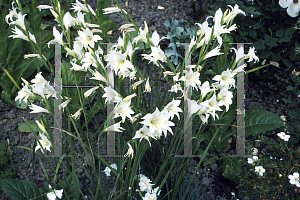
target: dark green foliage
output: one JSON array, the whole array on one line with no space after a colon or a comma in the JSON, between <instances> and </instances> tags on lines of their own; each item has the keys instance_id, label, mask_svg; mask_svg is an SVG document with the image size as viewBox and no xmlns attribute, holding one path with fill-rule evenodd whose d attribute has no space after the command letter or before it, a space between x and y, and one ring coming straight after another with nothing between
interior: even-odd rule
<instances>
[{"instance_id":1,"label":"dark green foliage","mask_svg":"<svg viewBox=\"0 0 300 200\"><path fill-rule=\"evenodd\" d=\"M195 34L198 29L198 25L192 28L187 28L185 31L185 27L187 22L185 21L176 21L178 20L172 18L172 22L167 21L163 24L166 26L171 29L170 30L167 35L167 39L171 40L170 41L169 47L170 48L165 50L165 54L170 60L174 65L178 65L180 63L184 60L185 44L176 44L179 43L189 43L191 39Z\"/></svg>"}]
</instances>

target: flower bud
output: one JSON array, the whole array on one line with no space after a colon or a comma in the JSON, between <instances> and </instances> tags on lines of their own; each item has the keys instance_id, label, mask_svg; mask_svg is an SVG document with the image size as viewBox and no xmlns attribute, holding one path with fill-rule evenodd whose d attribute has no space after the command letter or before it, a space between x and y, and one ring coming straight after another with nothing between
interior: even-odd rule
<instances>
[{"instance_id":1,"label":"flower bud","mask_svg":"<svg viewBox=\"0 0 300 200\"><path fill-rule=\"evenodd\" d=\"M58 20L58 14L52 9L50 9L51 12L55 18L56 19Z\"/></svg>"}]
</instances>

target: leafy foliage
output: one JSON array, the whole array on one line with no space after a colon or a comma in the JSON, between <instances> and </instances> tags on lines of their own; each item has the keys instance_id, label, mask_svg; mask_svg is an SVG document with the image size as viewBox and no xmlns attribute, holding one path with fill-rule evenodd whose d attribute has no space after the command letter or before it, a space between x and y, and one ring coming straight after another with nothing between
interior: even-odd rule
<instances>
[{"instance_id":1,"label":"leafy foliage","mask_svg":"<svg viewBox=\"0 0 300 200\"><path fill-rule=\"evenodd\" d=\"M247 113L246 112L245 123L245 132L246 136L252 135L256 135L264 133L268 131L274 130L283 126L283 121L280 117L275 114L265 110L252 110Z\"/></svg>"},{"instance_id":2,"label":"leafy foliage","mask_svg":"<svg viewBox=\"0 0 300 200\"><path fill-rule=\"evenodd\" d=\"M195 34L198 29L198 27L196 26L192 28L187 28L185 31L185 27L187 23L186 21L179 21L175 19L172 18L172 22L167 21L163 24L169 28L170 28L170 30L167 35L167 39L171 40L170 41L169 47L170 48L165 50L165 54L170 60L174 65L178 65L180 61L180 63L184 60L185 44L176 44L179 43L186 43L190 42L190 40Z\"/></svg>"}]
</instances>

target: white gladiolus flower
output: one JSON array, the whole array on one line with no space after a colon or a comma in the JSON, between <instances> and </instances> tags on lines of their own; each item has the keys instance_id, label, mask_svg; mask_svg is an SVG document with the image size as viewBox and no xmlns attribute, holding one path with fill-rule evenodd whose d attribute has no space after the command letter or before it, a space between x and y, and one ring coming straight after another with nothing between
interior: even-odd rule
<instances>
[{"instance_id":1,"label":"white gladiolus flower","mask_svg":"<svg viewBox=\"0 0 300 200\"><path fill-rule=\"evenodd\" d=\"M122 128L120 124L122 123L120 122L117 123L112 125L106 128L105 131L111 131L120 132L124 132L122 131L126 129Z\"/></svg>"},{"instance_id":2,"label":"white gladiolus flower","mask_svg":"<svg viewBox=\"0 0 300 200\"><path fill-rule=\"evenodd\" d=\"M85 69L86 72L90 66L91 65L95 67L97 67L97 65L96 60L90 52L86 52L85 55L85 56L81 61L81 63L83 63L82 67Z\"/></svg>"},{"instance_id":3,"label":"white gladiolus flower","mask_svg":"<svg viewBox=\"0 0 300 200\"><path fill-rule=\"evenodd\" d=\"M94 73L92 73L94 77L90 78L92 79L101 81L106 82L108 81L96 70L94 71L92 72Z\"/></svg>"},{"instance_id":4,"label":"white gladiolus flower","mask_svg":"<svg viewBox=\"0 0 300 200\"><path fill-rule=\"evenodd\" d=\"M149 126L150 132L152 135L156 130L160 135L162 132L163 131L166 137L167 133L167 130L173 134L172 130L170 127L170 126L174 126L174 123L170 121L168 121L171 115L171 114L164 112L160 112L157 107L155 111L155 112L151 114L149 113L141 119L143 119L145 120L139 123Z\"/></svg>"},{"instance_id":5,"label":"white gladiolus flower","mask_svg":"<svg viewBox=\"0 0 300 200\"><path fill-rule=\"evenodd\" d=\"M214 94L210 99L205 101L199 104L209 107L207 108L209 108L207 112L211 114L215 121L215 115L218 119L218 115L214 112L218 111L222 111L222 109L220 109L220 103L216 101L216 95Z\"/></svg>"},{"instance_id":6,"label":"white gladiolus flower","mask_svg":"<svg viewBox=\"0 0 300 200\"><path fill-rule=\"evenodd\" d=\"M43 125L41 124L40 123L37 119L35 122L36 122L38 126L42 131L43 133L47 133L47 132Z\"/></svg>"},{"instance_id":7,"label":"white gladiolus flower","mask_svg":"<svg viewBox=\"0 0 300 200\"><path fill-rule=\"evenodd\" d=\"M146 54L142 54L142 57L143 55L145 59L150 60L149 64L151 62L152 62L156 65L158 66L157 61L159 60L166 63L167 59L164 53L160 48L160 46L156 47L151 46L152 53L150 55Z\"/></svg>"},{"instance_id":8,"label":"white gladiolus flower","mask_svg":"<svg viewBox=\"0 0 300 200\"><path fill-rule=\"evenodd\" d=\"M160 40L160 38L156 30L155 30L153 34L152 33L152 38L150 40L156 48L157 47L158 47L159 42L164 39L166 39L166 37L162 37Z\"/></svg>"},{"instance_id":9,"label":"white gladiolus flower","mask_svg":"<svg viewBox=\"0 0 300 200\"><path fill-rule=\"evenodd\" d=\"M19 29L16 27L14 28L16 29L12 29L13 34L14 34L16 35L11 35L8 37L13 37L15 40L15 38L19 38L24 40L29 41L28 37ZM29 32L29 36L30 40L34 42L36 45L36 40L34 35Z\"/></svg>"},{"instance_id":10,"label":"white gladiolus flower","mask_svg":"<svg viewBox=\"0 0 300 200\"><path fill-rule=\"evenodd\" d=\"M261 166L255 166L255 172L258 172L260 176L263 176L263 173L265 173L265 169Z\"/></svg>"},{"instance_id":11,"label":"white gladiolus flower","mask_svg":"<svg viewBox=\"0 0 300 200\"><path fill-rule=\"evenodd\" d=\"M127 102L132 101L130 100L134 97L138 95L135 93L131 95L129 95L122 100L123 102Z\"/></svg>"},{"instance_id":12,"label":"white gladiolus flower","mask_svg":"<svg viewBox=\"0 0 300 200\"><path fill-rule=\"evenodd\" d=\"M140 185L140 189L143 193L143 191L147 192L151 192L152 188L152 186L155 184L151 184L152 181L151 180L147 178L146 180L146 178L142 178L141 180L140 178L139 187Z\"/></svg>"},{"instance_id":13,"label":"white gladiolus flower","mask_svg":"<svg viewBox=\"0 0 300 200\"><path fill-rule=\"evenodd\" d=\"M183 76L178 80L180 81L184 81L187 87L191 86L194 90L195 88L198 92L198 87L200 87L201 83L199 78L200 74L201 73L195 72L194 72L191 70L188 71L188 73L185 69L185 76Z\"/></svg>"},{"instance_id":14,"label":"white gladiolus flower","mask_svg":"<svg viewBox=\"0 0 300 200\"><path fill-rule=\"evenodd\" d=\"M85 48L86 50L88 46L88 45L93 48L94 48L94 43L98 41L98 40L102 40L102 38L98 35L93 35L92 30L91 32L89 28L87 28L83 31L78 31L78 33L79 37L76 37L75 40L76 40L82 44Z\"/></svg>"},{"instance_id":15,"label":"white gladiolus flower","mask_svg":"<svg viewBox=\"0 0 300 200\"><path fill-rule=\"evenodd\" d=\"M107 7L109 8L101 9L105 12L102 14L109 14L117 12L120 12L122 10L117 7ZM126 11L122 9L125 13L126 14L128 13Z\"/></svg>"},{"instance_id":16,"label":"white gladiolus flower","mask_svg":"<svg viewBox=\"0 0 300 200\"><path fill-rule=\"evenodd\" d=\"M32 104L28 106L28 107L33 110L29 113L43 113L41 112L49 113L49 111L48 110L36 105Z\"/></svg>"},{"instance_id":17,"label":"white gladiolus flower","mask_svg":"<svg viewBox=\"0 0 300 200\"><path fill-rule=\"evenodd\" d=\"M84 95L85 98L89 97L93 91L99 88L99 86L95 86L97 87L94 87L85 92Z\"/></svg>"},{"instance_id":18,"label":"white gladiolus flower","mask_svg":"<svg viewBox=\"0 0 300 200\"><path fill-rule=\"evenodd\" d=\"M132 86L133 89L137 89L135 88L143 82L145 81L140 79L139 81L135 82Z\"/></svg>"},{"instance_id":19,"label":"white gladiolus flower","mask_svg":"<svg viewBox=\"0 0 300 200\"><path fill-rule=\"evenodd\" d=\"M80 116L82 108L81 108L74 114L70 116L76 120L78 120Z\"/></svg>"},{"instance_id":20,"label":"white gladiolus flower","mask_svg":"<svg viewBox=\"0 0 300 200\"><path fill-rule=\"evenodd\" d=\"M157 140L152 133L151 134L149 128L146 128L148 127L144 125L142 128L137 131L136 132L135 136L131 139L140 139L139 141L141 142L142 139L146 139L149 143L149 144L151 148L151 142L150 144L149 137L150 137L156 140Z\"/></svg>"},{"instance_id":21,"label":"white gladiolus flower","mask_svg":"<svg viewBox=\"0 0 300 200\"><path fill-rule=\"evenodd\" d=\"M134 151L131 145L128 143L129 148L127 152L124 156L125 157L131 157L131 159L133 159Z\"/></svg>"},{"instance_id":22,"label":"white gladiolus flower","mask_svg":"<svg viewBox=\"0 0 300 200\"><path fill-rule=\"evenodd\" d=\"M146 82L145 87L144 93L145 92L149 92L150 93L151 92L151 88L149 82L149 76Z\"/></svg>"},{"instance_id":23,"label":"white gladiolus flower","mask_svg":"<svg viewBox=\"0 0 300 200\"><path fill-rule=\"evenodd\" d=\"M14 24L18 25L20 27L24 30L26 31L26 27L24 21L25 17L27 14L22 15L21 11L20 13L19 11L17 18L19 18L15 21L13 21L8 25Z\"/></svg>"},{"instance_id":24,"label":"white gladiolus flower","mask_svg":"<svg viewBox=\"0 0 300 200\"><path fill-rule=\"evenodd\" d=\"M70 70L79 71L87 71L87 69L82 66L78 65L75 63L70 62L73 67L71 68L70 69Z\"/></svg>"},{"instance_id":25,"label":"white gladiolus flower","mask_svg":"<svg viewBox=\"0 0 300 200\"><path fill-rule=\"evenodd\" d=\"M104 88L105 94L101 97L105 97L106 98L105 102L106 104L108 99L110 104L111 100L112 102L117 103L121 101L122 101L122 99L121 95L116 92L115 90L110 87L106 87ZM107 98L110 97L110 99Z\"/></svg>"},{"instance_id":26,"label":"white gladiolus flower","mask_svg":"<svg viewBox=\"0 0 300 200\"><path fill-rule=\"evenodd\" d=\"M74 7L70 8L76 11L77 11L81 12L79 11L89 12L89 10L90 10L92 14L96 16L96 14L92 8L91 9L90 5L87 4L88 8L85 6L86 5L81 3L77 0L76 1L76 3L72 3L72 6Z\"/></svg>"},{"instance_id":27,"label":"white gladiolus flower","mask_svg":"<svg viewBox=\"0 0 300 200\"><path fill-rule=\"evenodd\" d=\"M178 113L181 112L184 112L181 110L182 109L178 107L181 101L179 100L174 100L174 97L173 100L165 106L164 111L166 111L170 113L171 115L171 121L173 118L175 114L178 118L179 120L180 118Z\"/></svg>"},{"instance_id":28,"label":"white gladiolus flower","mask_svg":"<svg viewBox=\"0 0 300 200\"><path fill-rule=\"evenodd\" d=\"M205 55L204 60L211 57L223 54L225 53L220 53L220 46L217 46L217 47L209 52Z\"/></svg>"},{"instance_id":29,"label":"white gladiolus flower","mask_svg":"<svg viewBox=\"0 0 300 200\"><path fill-rule=\"evenodd\" d=\"M288 8L287 11L288 15L291 17L297 17L299 15L300 7L300 2L297 0L279 0L279 5L283 8Z\"/></svg>"},{"instance_id":30,"label":"white gladiolus flower","mask_svg":"<svg viewBox=\"0 0 300 200\"><path fill-rule=\"evenodd\" d=\"M59 33L59 32L54 25L53 29L53 33L54 39L50 41L49 40L48 47L49 49L49 45L54 43L56 42L62 45L64 44L63 39L63 33Z\"/></svg>"},{"instance_id":31,"label":"white gladiolus flower","mask_svg":"<svg viewBox=\"0 0 300 200\"><path fill-rule=\"evenodd\" d=\"M47 82L41 74L43 73L41 72L37 73L37 74L34 79L31 80L31 83L34 83L47 84Z\"/></svg>"},{"instance_id":32,"label":"white gladiolus flower","mask_svg":"<svg viewBox=\"0 0 300 200\"><path fill-rule=\"evenodd\" d=\"M67 97L66 96L67 100L65 102L61 103L62 104L58 106L61 111L61 107L62 108L64 112L64 109L68 104L70 102L71 98Z\"/></svg>"},{"instance_id":33,"label":"white gladiolus flower","mask_svg":"<svg viewBox=\"0 0 300 200\"><path fill-rule=\"evenodd\" d=\"M168 89L168 91L177 93L177 91L182 91L182 89L180 85L180 84L177 83L173 85L169 91Z\"/></svg>"},{"instance_id":34,"label":"white gladiolus flower","mask_svg":"<svg viewBox=\"0 0 300 200\"><path fill-rule=\"evenodd\" d=\"M208 81L206 81L201 85L203 86L199 86L199 88L201 91L201 98L203 99L206 95L208 93L213 90L212 88L211 90L210 85Z\"/></svg>"},{"instance_id":35,"label":"white gladiolus flower","mask_svg":"<svg viewBox=\"0 0 300 200\"><path fill-rule=\"evenodd\" d=\"M41 60L41 56L38 54L26 54L28 55L24 55L24 59L33 58L31 57L36 57L40 60ZM46 57L43 55L42 55L45 60L46 60Z\"/></svg>"},{"instance_id":36,"label":"white gladiolus flower","mask_svg":"<svg viewBox=\"0 0 300 200\"><path fill-rule=\"evenodd\" d=\"M72 15L68 12L66 13L65 14L63 18L63 23L65 27L66 31L67 30L72 26L73 26L78 23L78 20L71 16Z\"/></svg>"},{"instance_id":37,"label":"white gladiolus flower","mask_svg":"<svg viewBox=\"0 0 300 200\"><path fill-rule=\"evenodd\" d=\"M245 12L239 9L239 7L236 3L234 7L233 7L230 5L227 6L231 8L231 11L225 16L223 20L225 21L223 22L228 24L232 19L236 17L237 14L242 14L246 16Z\"/></svg>"},{"instance_id":38,"label":"white gladiolus flower","mask_svg":"<svg viewBox=\"0 0 300 200\"><path fill-rule=\"evenodd\" d=\"M225 70L227 71L223 71L221 75L217 75L212 78L212 80L217 81L220 83L218 84L225 85L227 87L235 86L235 82L234 75L231 71L230 69Z\"/></svg>"},{"instance_id":39,"label":"white gladiolus flower","mask_svg":"<svg viewBox=\"0 0 300 200\"><path fill-rule=\"evenodd\" d=\"M137 46L134 50L131 43L130 40L127 45L126 52L125 51L125 56L127 56L128 55L131 61L132 58L132 55L135 51L136 50L139 48Z\"/></svg>"},{"instance_id":40,"label":"white gladiolus flower","mask_svg":"<svg viewBox=\"0 0 300 200\"><path fill-rule=\"evenodd\" d=\"M124 123L127 116L131 121L132 119L131 114L135 114L134 113L130 107L131 101L127 102L120 101L122 102L118 103L114 110L114 111L115 114L113 118L117 118L117 117L121 116L122 120L122 123Z\"/></svg>"},{"instance_id":41,"label":"white gladiolus flower","mask_svg":"<svg viewBox=\"0 0 300 200\"><path fill-rule=\"evenodd\" d=\"M144 21L145 27L145 28L143 31L141 27L139 29L139 35L135 38L134 38L133 42L137 43L139 40L144 41L142 42L147 43L147 36L146 36L148 32L148 29L146 21Z\"/></svg>"},{"instance_id":42,"label":"white gladiolus flower","mask_svg":"<svg viewBox=\"0 0 300 200\"><path fill-rule=\"evenodd\" d=\"M127 61L125 54L123 54L119 51L116 51L112 50L106 57L105 55L105 60L108 62L106 67L111 66L111 69L114 70L117 75L123 74L121 75L127 74L128 76L129 69L135 70L134 66L132 64L128 59Z\"/></svg>"},{"instance_id":43,"label":"white gladiolus flower","mask_svg":"<svg viewBox=\"0 0 300 200\"><path fill-rule=\"evenodd\" d=\"M53 9L53 7L48 5L41 5L37 6L38 10L41 11L43 9L51 9L49 8Z\"/></svg>"},{"instance_id":44,"label":"white gladiolus flower","mask_svg":"<svg viewBox=\"0 0 300 200\"><path fill-rule=\"evenodd\" d=\"M28 97L34 97L34 95L30 90L26 84L25 86L22 82L23 87L18 93L17 97L16 95L15 101L19 100L20 104L22 99L23 99L23 100L26 104L27 102Z\"/></svg>"},{"instance_id":45,"label":"white gladiolus flower","mask_svg":"<svg viewBox=\"0 0 300 200\"><path fill-rule=\"evenodd\" d=\"M223 89L219 92L217 96L217 100L219 101L220 105L220 106L225 105L226 109L226 113L227 111L228 113L229 107L232 103L232 100L233 96L232 92L228 91L228 89L224 88L226 89Z\"/></svg>"},{"instance_id":46,"label":"white gladiolus flower","mask_svg":"<svg viewBox=\"0 0 300 200\"><path fill-rule=\"evenodd\" d=\"M40 148L46 149L51 152L50 147L51 147L51 143L48 139L46 135L40 133L39 135L41 139L39 139L39 143L38 142L36 147L35 149L35 153L39 148L40 150ZM40 145L40 143L39 145L40 142L42 146L42 148Z\"/></svg>"},{"instance_id":47,"label":"white gladiolus flower","mask_svg":"<svg viewBox=\"0 0 300 200\"><path fill-rule=\"evenodd\" d=\"M255 60L255 63L259 61L259 59L255 54L255 47L250 47L249 51L247 55L245 55L245 59L248 59L249 58L248 62L252 62L250 61Z\"/></svg>"},{"instance_id":48,"label":"white gladiolus flower","mask_svg":"<svg viewBox=\"0 0 300 200\"><path fill-rule=\"evenodd\" d=\"M12 2L12 11L11 8L9 14L6 15L5 20L7 24L9 24L8 19L10 19L10 21L13 21L13 17L16 17L17 19L18 15L17 10L19 8L15 8L14 5L15 2Z\"/></svg>"}]
</instances>

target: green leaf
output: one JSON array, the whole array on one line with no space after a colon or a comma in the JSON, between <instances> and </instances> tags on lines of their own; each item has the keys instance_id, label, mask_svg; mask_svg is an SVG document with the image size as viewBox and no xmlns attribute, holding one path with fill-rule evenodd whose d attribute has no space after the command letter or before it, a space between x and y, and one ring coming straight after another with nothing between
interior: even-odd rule
<instances>
[{"instance_id":1,"label":"green leaf","mask_svg":"<svg viewBox=\"0 0 300 200\"><path fill-rule=\"evenodd\" d=\"M253 37L251 38L256 38L257 36L257 32L255 30L251 29L249 32L249 36Z\"/></svg>"},{"instance_id":2,"label":"green leaf","mask_svg":"<svg viewBox=\"0 0 300 200\"><path fill-rule=\"evenodd\" d=\"M18 129L20 132L24 132L31 133L33 131L37 131L39 130L38 127L37 123L35 121L37 120L35 119L36 120L32 120L25 122L21 123L23 124L18 125ZM45 121L46 121L46 117L43 117L42 120Z\"/></svg>"},{"instance_id":3,"label":"green leaf","mask_svg":"<svg viewBox=\"0 0 300 200\"><path fill-rule=\"evenodd\" d=\"M265 42L269 42L271 37L269 35L265 34L264 35Z\"/></svg>"},{"instance_id":4,"label":"green leaf","mask_svg":"<svg viewBox=\"0 0 300 200\"><path fill-rule=\"evenodd\" d=\"M287 36L285 36L280 39L284 42L290 42L290 38Z\"/></svg>"},{"instance_id":5,"label":"green leaf","mask_svg":"<svg viewBox=\"0 0 300 200\"><path fill-rule=\"evenodd\" d=\"M288 37L291 36L295 31L295 29L293 28L289 28L287 29L286 29L284 34L286 34L284 35Z\"/></svg>"},{"instance_id":6,"label":"green leaf","mask_svg":"<svg viewBox=\"0 0 300 200\"><path fill-rule=\"evenodd\" d=\"M36 58L31 58L27 59L21 59L17 62L18 64L13 72L11 72L11 75L19 85L21 81L21 77L25 79L26 79L34 73L38 69L36 68L40 68L43 66L43 62L39 60ZM11 90L11 94L13 95L17 91L17 87L15 86L13 86Z\"/></svg>"},{"instance_id":7,"label":"green leaf","mask_svg":"<svg viewBox=\"0 0 300 200\"><path fill-rule=\"evenodd\" d=\"M287 91L293 91L293 87L289 85L290 86L286 87ZM300 91L300 90L299 89L299 91Z\"/></svg>"},{"instance_id":8,"label":"green leaf","mask_svg":"<svg viewBox=\"0 0 300 200\"><path fill-rule=\"evenodd\" d=\"M28 181L15 179L8 178L6 179L1 179L0 182L0 186L3 191L10 199L15 200L27 200L32 199L36 200L40 200L44 199L41 196L42 194L37 185Z\"/></svg>"},{"instance_id":9,"label":"green leaf","mask_svg":"<svg viewBox=\"0 0 300 200\"><path fill-rule=\"evenodd\" d=\"M222 175L226 178L227 178L235 182L237 181L236 173L237 174L238 174L242 172L242 168L241 164L238 159L239 158L234 157L230 157L223 153L220 153L221 157L222 157L223 161L222 169L223 171Z\"/></svg>"},{"instance_id":10,"label":"green leaf","mask_svg":"<svg viewBox=\"0 0 300 200\"><path fill-rule=\"evenodd\" d=\"M260 29L261 27L262 26L258 23L255 23L253 26L254 29Z\"/></svg>"},{"instance_id":11,"label":"green leaf","mask_svg":"<svg viewBox=\"0 0 300 200\"><path fill-rule=\"evenodd\" d=\"M293 65L289 60L285 59L282 60L285 65L290 68L294 66Z\"/></svg>"},{"instance_id":12,"label":"green leaf","mask_svg":"<svg viewBox=\"0 0 300 200\"><path fill-rule=\"evenodd\" d=\"M8 71L9 72L11 71L15 63L18 59L20 59L22 52L22 43L21 39L14 39L10 38L7 40L8 46L8 52L6 60L6 65L5 67Z\"/></svg>"},{"instance_id":13,"label":"green leaf","mask_svg":"<svg viewBox=\"0 0 300 200\"><path fill-rule=\"evenodd\" d=\"M270 40L271 41L266 44L269 46L278 46L277 42L278 42L279 39L277 38L273 38Z\"/></svg>"},{"instance_id":14,"label":"green leaf","mask_svg":"<svg viewBox=\"0 0 300 200\"><path fill-rule=\"evenodd\" d=\"M281 29L279 30L277 30L275 35L278 37L282 37L284 33Z\"/></svg>"},{"instance_id":15,"label":"green leaf","mask_svg":"<svg viewBox=\"0 0 300 200\"><path fill-rule=\"evenodd\" d=\"M53 40L53 35L51 31L45 30L43 30L37 29L34 33L36 40L37 44L39 45L42 52L44 54L48 53L51 50L48 47L48 45L46 43L50 41L52 38Z\"/></svg>"},{"instance_id":16,"label":"green leaf","mask_svg":"<svg viewBox=\"0 0 300 200\"><path fill-rule=\"evenodd\" d=\"M257 42L259 41L255 42L254 41L254 45L257 50L260 50L265 48L265 45L261 42Z\"/></svg>"},{"instance_id":17,"label":"green leaf","mask_svg":"<svg viewBox=\"0 0 300 200\"><path fill-rule=\"evenodd\" d=\"M6 102L13 106L16 106L14 101L11 100L11 96L6 90L2 90L1 95L1 99L5 100Z\"/></svg>"},{"instance_id":18,"label":"green leaf","mask_svg":"<svg viewBox=\"0 0 300 200\"><path fill-rule=\"evenodd\" d=\"M267 132L268 131L274 130L278 128L283 126L283 121L280 117L273 113L265 110L252 110L247 113L246 112L245 123L245 132L246 136L252 135L256 135Z\"/></svg>"},{"instance_id":19,"label":"green leaf","mask_svg":"<svg viewBox=\"0 0 300 200\"><path fill-rule=\"evenodd\" d=\"M111 20L106 20L108 21L104 21L100 26L100 28L103 32L105 34L109 31L114 29L117 25L116 22L115 22Z\"/></svg>"},{"instance_id":20,"label":"green leaf","mask_svg":"<svg viewBox=\"0 0 300 200\"><path fill-rule=\"evenodd\" d=\"M63 191L64 195L68 196L69 199L76 199L76 195L77 197L79 194L79 181L76 175L74 174L70 174L66 176L57 184L57 188L55 189L63 189ZM74 180L75 178L75 182ZM77 196L76 194L77 192Z\"/></svg>"},{"instance_id":21,"label":"green leaf","mask_svg":"<svg viewBox=\"0 0 300 200\"><path fill-rule=\"evenodd\" d=\"M6 58L7 40L8 35L7 32L7 23L5 21L5 17L7 9L3 9L0 15L0 54L4 60L4 58ZM2 65L2 62L1 63Z\"/></svg>"}]
</instances>

